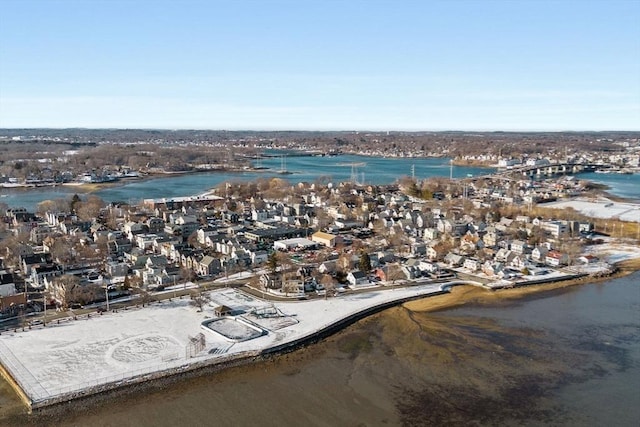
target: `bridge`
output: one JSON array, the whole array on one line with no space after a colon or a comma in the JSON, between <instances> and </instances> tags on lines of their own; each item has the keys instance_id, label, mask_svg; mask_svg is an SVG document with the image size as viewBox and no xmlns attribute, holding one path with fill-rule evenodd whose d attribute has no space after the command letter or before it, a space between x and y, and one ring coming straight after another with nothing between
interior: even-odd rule
<instances>
[{"instance_id":1,"label":"bridge","mask_svg":"<svg viewBox=\"0 0 640 427\"><path fill-rule=\"evenodd\" d=\"M561 175L573 175L581 173L594 172L597 170L609 169L611 166L603 165L576 163L556 163L544 165L514 167L501 169L494 173L481 176L477 178L500 178L505 179L516 178L517 175L530 178L543 177L551 177Z\"/></svg>"}]
</instances>

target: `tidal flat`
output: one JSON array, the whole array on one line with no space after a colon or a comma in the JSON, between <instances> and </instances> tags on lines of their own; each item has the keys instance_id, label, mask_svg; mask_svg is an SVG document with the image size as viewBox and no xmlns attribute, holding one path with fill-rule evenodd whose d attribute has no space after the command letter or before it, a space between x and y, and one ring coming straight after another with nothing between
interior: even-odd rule
<instances>
[{"instance_id":1,"label":"tidal flat","mask_svg":"<svg viewBox=\"0 0 640 427\"><path fill-rule=\"evenodd\" d=\"M542 292L532 288L498 294L470 287L455 288L451 294L417 300L373 315L321 342L253 364L146 390L142 393L116 396L95 405L70 404L64 416L28 415L17 413L2 420L8 425L115 426L151 426L233 424L341 426L380 425L434 426L449 425L636 425L640 397L632 392L640 380L640 320L636 314L640 303L637 272L629 276L581 286L565 286Z\"/></svg>"}]
</instances>

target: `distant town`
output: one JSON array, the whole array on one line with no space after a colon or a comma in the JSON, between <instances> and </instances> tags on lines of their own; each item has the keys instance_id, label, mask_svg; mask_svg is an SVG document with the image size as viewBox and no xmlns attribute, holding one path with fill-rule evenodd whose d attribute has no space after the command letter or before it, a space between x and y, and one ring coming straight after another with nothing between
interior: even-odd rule
<instances>
[{"instance_id":1,"label":"distant town","mask_svg":"<svg viewBox=\"0 0 640 427\"><path fill-rule=\"evenodd\" d=\"M252 163L268 149L295 150L303 155L329 155L345 151L374 156L449 156L457 163L477 163L496 166L497 171L465 179L400 177L390 185L365 185L355 182L291 182L278 176L245 183L225 183L198 196L146 199L140 204L108 203L91 194L44 201L33 212L19 206L3 206L0 237L0 329L16 335L65 321L185 297L194 310L210 312L212 318L241 313L241 308L212 303L211 289L233 287L254 298L276 301L324 300L381 290L465 282L493 290L613 274L619 260L639 257L640 223L635 205L607 197L596 186L579 178L580 172L633 173L638 169L640 146L638 135L559 135L553 151L533 151L539 145L546 147L553 135L529 135L519 145L487 144L492 137L518 140L523 135L405 134L314 134L265 136L225 134L228 139L220 143L189 140L181 133L135 131L151 140L130 141L112 140L114 131L106 131L100 141L94 141L99 131L78 131L82 138L60 133L18 134L5 132L0 139L3 186L59 183L102 183L117 179L137 178L152 173L192 172L203 169L255 167ZM335 139L363 138L371 143L366 151ZM187 357L207 356L204 337L201 344ZM478 138L484 141L484 154L473 154ZM469 153L465 153L461 141L469 139ZM440 150L428 144L441 139ZM423 138L424 149L414 151Z\"/></svg>"},{"instance_id":2,"label":"distant town","mask_svg":"<svg viewBox=\"0 0 640 427\"><path fill-rule=\"evenodd\" d=\"M143 177L148 175L212 171L246 170L260 167L254 162L264 156L273 156L272 150L284 150L291 155L333 155L343 153L395 158L447 157L457 165L476 165L509 168L522 166L542 166L552 164L582 164L595 165L602 172L632 173L640 167L640 135L636 132L554 133L511 133L499 132L477 133L451 132L246 132L200 131L45 129L0 129L0 186L9 187L99 183Z\"/></svg>"}]
</instances>

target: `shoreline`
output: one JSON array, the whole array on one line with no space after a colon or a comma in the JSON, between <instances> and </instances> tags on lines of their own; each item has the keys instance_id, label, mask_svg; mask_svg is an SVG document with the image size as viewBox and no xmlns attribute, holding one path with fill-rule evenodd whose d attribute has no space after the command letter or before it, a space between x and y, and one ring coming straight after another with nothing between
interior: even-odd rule
<instances>
[{"instance_id":1,"label":"shoreline","mask_svg":"<svg viewBox=\"0 0 640 427\"><path fill-rule=\"evenodd\" d=\"M615 270L609 275L596 277L588 276L543 284L536 284L492 290L480 288L475 286L461 286L453 287L450 293L433 300L426 298L402 304L411 311L432 312L447 310L469 304L475 304L482 305L520 300L535 296L539 296L585 284L595 284L627 276L640 270L640 258L621 261L614 264Z\"/></svg>"},{"instance_id":2,"label":"shoreline","mask_svg":"<svg viewBox=\"0 0 640 427\"><path fill-rule=\"evenodd\" d=\"M379 295L372 300L359 298L337 301L331 305L337 304L342 308L335 318L319 325L315 325L313 314L307 321L305 328L290 331L279 339L277 331L272 331L268 341L241 347L237 351L222 355L214 356L200 355L199 360L181 359L160 369L152 367L141 369L138 373L127 371L112 378L99 378L91 384L77 386L72 383L63 384L61 388L70 390L59 392L46 390L28 369L29 365L21 365L12 354L17 350L15 346L9 347L4 342L1 351L4 368L3 375L7 381L16 391L21 390L28 399L23 401L29 412L39 412L48 408L65 407L71 402L88 398L95 395L114 392L119 393L124 389L132 387L144 387L144 384L172 377L197 374L202 369L220 370L232 365L250 363L257 359L287 353L323 339L353 323L372 314L413 299L422 298L428 295L446 293L443 283L419 286L414 286L403 289L393 289ZM27 383L23 377L24 368L28 373ZM38 345L33 340L27 345ZM309 315L307 311L302 311L303 316ZM323 308L326 301L319 301ZM132 320L125 315L126 322ZM8 339L12 340L14 336L10 335ZM314 310L311 306L306 310Z\"/></svg>"},{"instance_id":3,"label":"shoreline","mask_svg":"<svg viewBox=\"0 0 640 427\"><path fill-rule=\"evenodd\" d=\"M546 284L537 284L509 289L490 290L467 283L442 284L440 291L406 297L386 302L369 307L334 322L319 330L295 340L255 352L245 352L220 360L214 358L193 363L171 370L152 373L131 381L122 381L116 385L105 384L93 390L79 392L70 399L61 399L42 406L25 405L33 417L43 418L59 416L69 409L74 410L90 405L107 402L137 393L162 388L172 384L250 364L262 363L319 342L372 315L396 306L402 306L412 311L436 312L470 304L488 304L505 303L560 290L587 283L597 283L625 276L640 270L640 258L617 262L615 272L605 277L587 278L572 279Z\"/></svg>"}]
</instances>

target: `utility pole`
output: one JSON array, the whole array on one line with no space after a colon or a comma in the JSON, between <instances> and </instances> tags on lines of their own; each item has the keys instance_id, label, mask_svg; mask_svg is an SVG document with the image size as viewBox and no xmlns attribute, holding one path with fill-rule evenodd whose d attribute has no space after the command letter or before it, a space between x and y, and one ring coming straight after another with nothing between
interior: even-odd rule
<instances>
[{"instance_id":1,"label":"utility pole","mask_svg":"<svg viewBox=\"0 0 640 427\"><path fill-rule=\"evenodd\" d=\"M453 178L453 159L451 159L450 162L450 180L454 179Z\"/></svg>"},{"instance_id":2,"label":"utility pole","mask_svg":"<svg viewBox=\"0 0 640 427\"><path fill-rule=\"evenodd\" d=\"M108 313L109 309L109 299L108 290L108 286L105 286L106 305L106 310Z\"/></svg>"}]
</instances>

